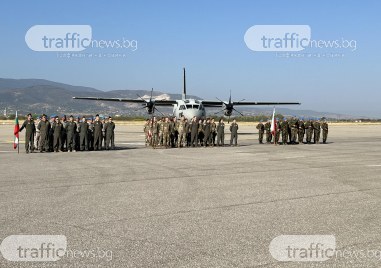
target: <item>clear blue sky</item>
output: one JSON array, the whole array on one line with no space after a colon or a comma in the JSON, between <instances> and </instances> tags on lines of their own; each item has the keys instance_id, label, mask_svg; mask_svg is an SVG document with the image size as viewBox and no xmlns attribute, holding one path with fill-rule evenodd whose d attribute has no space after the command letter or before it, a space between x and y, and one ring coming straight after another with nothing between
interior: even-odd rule
<instances>
[{"instance_id":1,"label":"clear blue sky","mask_svg":"<svg viewBox=\"0 0 381 268\"><path fill-rule=\"evenodd\" d=\"M381 43L380 1L272 1L127 1L2 1L0 22L0 78L41 78L76 85L89 86L104 90L123 89L155 89L167 92L180 92L182 87L182 67L187 67L187 79L188 93L208 99L227 98L231 89L235 100L243 99L262 101L299 101L303 103L298 109L306 109L363 115L381 116L380 102L381 98L381 54L378 48ZM125 58L79 59L65 59L57 57L57 52L36 52L29 49L24 40L25 34L30 27L40 24L82 24L91 25L94 39L137 39L139 48L134 52L128 51ZM343 38L356 41L357 49L353 52L347 49L312 50L319 53L343 53L345 57L331 58L278 58L274 52L254 52L248 49L243 40L244 34L249 27L262 24L295 24L310 25L313 39L333 40ZM110 49L102 52L110 53L119 51ZM90 52L100 52L93 48Z\"/></svg>"}]
</instances>

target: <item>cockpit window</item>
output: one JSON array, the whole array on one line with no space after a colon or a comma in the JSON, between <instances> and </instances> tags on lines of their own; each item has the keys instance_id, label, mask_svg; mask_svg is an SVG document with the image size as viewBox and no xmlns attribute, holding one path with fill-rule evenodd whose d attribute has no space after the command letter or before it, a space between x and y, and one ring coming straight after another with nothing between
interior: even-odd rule
<instances>
[{"instance_id":1,"label":"cockpit window","mask_svg":"<svg viewBox=\"0 0 381 268\"><path fill-rule=\"evenodd\" d=\"M199 105L198 104L194 104L196 105L193 105L194 110L195 109L199 109Z\"/></svg>"},{"instance_id":2,"label":"cockpit window","mask_svg":"<svg viewBox=\"0 0 381 268\"><path fill-rule=\"evenodd\" d=\"M186 110L186 109L185 105L180 105L179 110Z\"/></svg>"},{"instance_id":3,"label":"cockpit window","mask_svg":"<svg viewBox=\"0 0 381 268\"><path fill-rule=\"evenodd\" d=\"M192 109L193 108L191 104L188 104L186 105L187 109Z\"/></svg>"}]
</instances>

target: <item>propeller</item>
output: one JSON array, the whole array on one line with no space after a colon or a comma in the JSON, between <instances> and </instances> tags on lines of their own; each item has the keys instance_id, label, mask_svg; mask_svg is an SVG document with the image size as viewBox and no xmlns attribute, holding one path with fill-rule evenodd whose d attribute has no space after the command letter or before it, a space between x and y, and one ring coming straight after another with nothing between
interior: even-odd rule
<instances>
[{"instance_id":1,"label":"propeller","mask_svg":"<svg viewBox=\"0 0 381 268\"><path fill-rule=\"evenodd\" d=\"M244 115L241 112L234 108L234 105L231 99L231 89L230 92L229 100L228 102L220 100L220 99L216 97L217 100L221 101L224 105L224 109L220 111L215 113L216 114L221 113L219 112L224 112L225 116L228 116L228 124L230 120L230 117L233 110L242 116ZM243 99L237 102L238 104L246 99Z\"/></svg>"},{"instance_id":2,"label":"propeller","mask_svg":"<svg viewBox=\"0 0 381 268\"><path fill-rule=\"evenodd\" d=\"M148 101L144 99L138 94L137 95L140 99L144 101L145 103L143 108L146 108L149 114L154 113L155 110L162 114L160 111L159 112L155 106L155 101L151 98L153 98L153 89L152 87L151 92L150 99ZM141 108L137 110L143 109Z\"/></svg>"}]
</instances>

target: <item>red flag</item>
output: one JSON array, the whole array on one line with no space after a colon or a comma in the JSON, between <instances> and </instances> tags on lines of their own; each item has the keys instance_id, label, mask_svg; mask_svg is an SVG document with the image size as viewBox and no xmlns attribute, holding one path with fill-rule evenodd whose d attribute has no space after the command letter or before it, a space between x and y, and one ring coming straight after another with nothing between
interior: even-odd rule
<instances>
[{"instance_id":1,"label":"red flag","mask_svg":"<svg viewBox=\"0 0 381 268\"><path fill-rule=\"evenodd\" d=\"M14 133L14 144L13 146L15 150L18 147L19 143L19 125L17 111L16 112L15 120Z\"/></svg>"},{"instance_id":2,"label":"red flag","mask_svg":"<svg viewBox=\"0 0 381 268\"><path fill-rule=\"evenodd\" d=\"M271 126L271 132L273 136L275 136L277 128L277 123L275 117L275 106L274 108L272 117Z\"/></svg>"}]
</instances>

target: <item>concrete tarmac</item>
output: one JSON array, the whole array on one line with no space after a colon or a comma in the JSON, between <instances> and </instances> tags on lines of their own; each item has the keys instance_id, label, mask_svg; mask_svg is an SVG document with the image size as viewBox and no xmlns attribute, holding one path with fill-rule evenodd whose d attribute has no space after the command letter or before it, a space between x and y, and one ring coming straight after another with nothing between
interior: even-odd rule
<instances>
[{"instance_id":1,"label":"concrete tarmac","mask_svg":"<svg viewBox=\"0 0 381 268\"><path fill-rule=\"evenodd\" d=\"M327 144L277 146L258 143L256 126L240 126L238 147L209 148L157 149L144 148L143 126L116 126L116 151L44 153L25 154L24 144L20 144L20 155L12 148L13 126L0 124L0 241L11 235L66 235L68 253L56 262L12 262L0 257L0 267L381 267L381 125L331 126ZM269 249L271 241L281 235L330 235L336 238L336 252L345 253L322 262L282 262L273 258ZM230 135L227 130L225 142L229 141ZM20 140L24 142L24 132Z\"/></svg>"}]
</instances>

